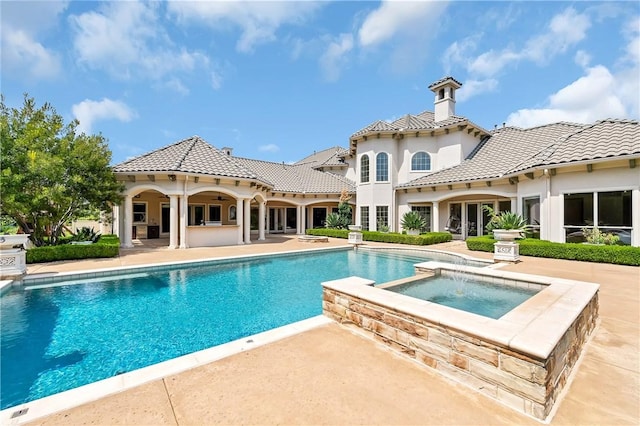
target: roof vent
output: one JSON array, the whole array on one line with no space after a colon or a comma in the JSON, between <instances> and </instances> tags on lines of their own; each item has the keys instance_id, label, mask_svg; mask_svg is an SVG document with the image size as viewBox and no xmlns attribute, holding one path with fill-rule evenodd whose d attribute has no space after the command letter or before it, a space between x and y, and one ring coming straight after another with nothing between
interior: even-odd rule
<instances>
[{"instance_id":1,"label":"roof vent","mask_svg":"<svg viewBox=\"0 0 640 426\"><path fill-rule=\"evenodd\" d=\"M233 148L229 147L223 147L221 150L227 155L231 156L233 152Z\"/></svg>"}]
</instances>

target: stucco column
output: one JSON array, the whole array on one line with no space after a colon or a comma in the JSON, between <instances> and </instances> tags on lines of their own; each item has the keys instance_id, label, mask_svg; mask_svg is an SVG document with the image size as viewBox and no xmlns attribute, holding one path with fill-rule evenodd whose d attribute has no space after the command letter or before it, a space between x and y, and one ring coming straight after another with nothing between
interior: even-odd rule
<instances>
[{"instance_id":1,"label":"stucco column","mask_svg":"<svg viewBox=\"0 0 640 426\"><path fill-rule=\"evenodd\" d=\"M307 211L307 208L304 206L301 206L301 225L300 223L301 230L301 234L306 234Z\"/></svg>"},{"instance_id":2,"label":"stucco column","mask_svg":"<svg viewBox=\"0 0 640 426\"><path fill-rule=\"evenodd\" d=\"M439 202L433 202L432 204L431 219L432 222L431 227L431 231L434 232L439 232L439 226L440 222L439 215Z\"/></svg>"},{"instance_id":3,"label":"stucco column","mask_svg":"<svg viewBox=\"0 0 640 426\"><path fill-rule=\"evenodd\" d=\"M244 217L243 200L239 198L237 200L236 210L237 214L237 220L236 222L238 226L238 230L237 231L238 233L237 244L240 245L244 244L243 237L243 215Z\"/></svg>"},{"instance_id":4,"label":"stucco column","mask_svg":"<svg viewBox=\"0 0 640 426\"><path fill-rule=\"evenodd\" d=\"M187 239L187 229L188 203L188 199L187 195L183 195L180 199L179 228L180 226L179 243L179 248L183 249L188 248Z\"/></svg>"},{"instance_id":5,"label":"stucco column","mask_svg":"<svg viewBox=\"0 0 640 426\"><path fill-rule=\"evenodd\" d=\"M273 211L274 220L273 221L274 226L273 231L278 231L279 212L279 210L278 208L274 208Z\"/></svg>"},{"instance_id":6,"label":"stucco column","mask_svg":"<svg viewBox=\"0 0 640 426\"><path fill-rule=\"evenodd\" d=\"M179 197L176 195L169 195L170 203L170 236L169 249L176 249L178 246L178 241L179 229L178 230L179 217L178 219L179 211L178 207Z\"/></svg>"},{"instance_id":7,"label":"stucco column","mask_svg":"<svg viewBox=\"0 0 640 426\"><path fill-rule=\"evenodd\" d=\"M301 228L301 206L296 206L296 234L300 235L302 233Z\"/></svg>"},{"instance_id":8,"label":"stucco column","mask_svg":"<svg viewBox=\"0 0 640 426\"><path fill-rule=\"evenodd\" d=\"M244 227L244 244L251 244L250 233L250 224L251 220L250 211L250 199L246 199L244 202L243 229Z\"/></svg>"},{"instance_id":9,"label":"stucco column","mask_svg":"<svg viewBox=\"0 0 640 426\"><path fill-rule=\"evenodd\" d=\"M124 197L123 218L123 228L121 246L124 248L129 248L133 247L132 238L132 230L133 222L132 218L133 212L133 197L129 195Z\"/></svg>"},{"instance_id":10,"label":"stucco column","mask_svg":"<svg viewBox=\"0 0 640 426\"><path fill-rule=\"evenodd\" d=\"M260 241L265 240L265 220L266 206L266 202L260 202L259 205L259 216L258 220L259 234L258 240Z\"/></svg>"},{"instance_id":11,"label":"stucco column","mask_svg":"<svg viewBox=\"0 0 640 426\"><path fill-rule=\"evenodd\" d=\"M517 213L518 209L517 204L517 197L513 197L509 200L511 200L511 204L510 211L513 213Z\"/></svg>"},{"instance_id":12,"label":"stucco column","mask_svg":"<svg viewBox=\"0 0 640 426\"><path fill-rule=\"evenodd\" d=\"M632 198L631 202L632 206L632 235L631 244L634 246L640 246L640 190L636 189L632 189Z\"/></svg>"}]
</instances>

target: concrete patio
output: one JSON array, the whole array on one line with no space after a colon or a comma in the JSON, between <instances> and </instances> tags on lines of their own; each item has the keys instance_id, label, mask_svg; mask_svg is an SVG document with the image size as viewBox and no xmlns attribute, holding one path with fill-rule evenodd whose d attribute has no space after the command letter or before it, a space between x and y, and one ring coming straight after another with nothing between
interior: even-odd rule
<instances>
[{"instance_id":1,"label":"concrete patio","mask_svg":"<svg viewBox=\"0 0 640 426\"><path fill-rule=\"evenodd\" d=\"M31 423L45 425L68 424L411 424L535 424L539 423L463 386L447 380L409 360L401 357L345 326L329 323L261 347L239 353L206 365L173 375L63 411L38 419ZM640 424L640 268L623 266L522 257L520 263L506 266L505 270L595 282L600 284L600 322L564 396L550 424ZM43 274L249 254L347 245L344 240L330 239L329 243L304 243L291 236L281 236L243 246L171 250L161 247L140 246L122 251L120 258L94 261L62 262L29 266L29 274ZM462 241L427 247L489 259L491 254L468 251Z\"/></svg>"}]
</instances>

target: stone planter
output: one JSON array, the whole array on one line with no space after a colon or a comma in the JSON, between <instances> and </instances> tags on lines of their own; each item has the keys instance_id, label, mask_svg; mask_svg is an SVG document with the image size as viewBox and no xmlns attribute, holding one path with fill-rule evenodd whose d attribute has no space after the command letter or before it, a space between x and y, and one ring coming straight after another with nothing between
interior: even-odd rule
<instances>
[{"instance_id":1,"label":"stone planter","mask_svg":"<svg viewBox=\"0 0 640 426\"><path fill-rule=\"evenodd\" d=\"M0 235L0 277L10 277L23 275L26 271L26 252L24 248L29 238L29 234L18 234L14 235Z\"/></svg>"},{"instance_id":2,"label":"stone planter","mask_svg":"<svg viewBox=\"0 0 640 426\"><path fill-rule=\"evenodd\" d=\"M494 229L493 234L494 238L498 241L513 241L516 239L521 237L523 232L522 230L515 229L511 230L501 229Z\"/></svg>"},{"instance_id":3,"label":"stone planter","mask_svg":"<svg viewBox=\"0 0 640 426\"><path fill-rule=\"evenodd\" d=\"M519 261L519 244L514 241L521 236L523 231L516 229L512 230L496 229L493 232L494 237L497 241L494 245L494 261L498 261L515 262Z\"/></svg>"},{"instance_id":4,"label":"stone planter","mask_svg":"<svg viewBox=\"0 0 640 426\"><path fill-rule=\"evenodd\" d=\"M415 236L420 235L420 230L416 229L408 229L407 232L408 235L413 235Z\"/></svg>"}]
</instances>

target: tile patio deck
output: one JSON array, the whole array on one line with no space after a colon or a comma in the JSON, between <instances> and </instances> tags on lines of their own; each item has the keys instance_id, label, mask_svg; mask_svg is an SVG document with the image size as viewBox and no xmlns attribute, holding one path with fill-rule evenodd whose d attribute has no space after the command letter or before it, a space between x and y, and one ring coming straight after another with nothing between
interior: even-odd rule
<instances>
[{"instance_id":1,"label":"tile patio deck","mask_svg":"<svg viewBox=\"0 0 640 426\"><path fill-rule=\"evenodd\" d=\"M391 352L347 327L331 323L293 336L115 394L33 421L33 425L85 424L359 424L540 424L536 420L524 416L482 395L475 393ZM521 263L506 266L505 270L597 282L600 286L600 323L593 336L551 423L555 425L570 424L640 424L640 268L523 257ZM249 245L219 248L171 250L161 247L140 247L124 250L119 258L109 260L65 262L29 266L29 274L51 273L194 259L345 245L345 241L332 239L327 243L301 243L294 237L282 236ZM491 254L471 252L459 241L428 247L490 259Z\"/></svg>"}]
</instances>

